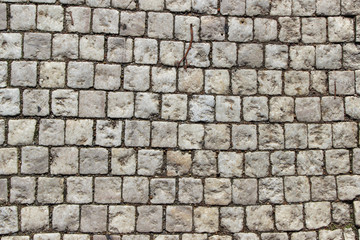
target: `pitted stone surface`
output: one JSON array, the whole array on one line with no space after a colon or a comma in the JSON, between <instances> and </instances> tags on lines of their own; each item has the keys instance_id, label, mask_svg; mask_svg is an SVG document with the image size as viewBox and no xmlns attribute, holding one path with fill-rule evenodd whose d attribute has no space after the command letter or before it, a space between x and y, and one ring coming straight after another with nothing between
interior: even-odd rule
<instances>
[{"instance_id":1,"label":"pitted stone surface","mask_svg":"<svg viewBox=\"0 0 360 240\"><path fill-rule=\"evenodd\" d=\"M358 0L2 0L0 5L0 240L207 240L354 240L359 236L360 216L360 123L360 4Z\"/></svg>"}]
</instances>

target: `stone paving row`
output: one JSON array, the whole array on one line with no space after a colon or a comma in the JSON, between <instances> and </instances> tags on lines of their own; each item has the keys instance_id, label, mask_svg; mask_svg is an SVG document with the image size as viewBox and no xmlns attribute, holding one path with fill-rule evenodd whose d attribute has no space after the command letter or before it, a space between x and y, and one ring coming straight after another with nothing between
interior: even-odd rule
<instances>
[{"instance_id":1,"label":"stone paving row","mask_svg":"<svg viewBox=\"0 0 360 240\"><path fill-rule=\"evenodd\" d=\"M357 240L360 233L360 0L0 0L0 240ZM180 62L185 53L186 61Z\"/></svg>"}]
</instances>

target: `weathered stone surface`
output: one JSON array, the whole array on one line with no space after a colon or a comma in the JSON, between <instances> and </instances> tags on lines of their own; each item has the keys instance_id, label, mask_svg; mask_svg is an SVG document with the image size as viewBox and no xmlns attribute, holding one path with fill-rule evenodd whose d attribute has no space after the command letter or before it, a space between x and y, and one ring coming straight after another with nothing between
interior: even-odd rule
<instances>
[{"instance_id":1,"label":"weathered stone surface","mask_svg":"<svg viewBox=\"0 0 360 240\"><path fill-rule=\"evenodd\" d=\"M257 188L258 190L257 184L257 180L253 178L249 179L235 179L233 182L232 188L233 194L232 199L233 203L237 204L248 205L252 205L256 203L257 201Z\"/></svg>"},{"instance_id":2,"label":"weathered stone surface","mask_svg":"<svg viewBox=\"0 0 360 240\"><path fill-rule=\"evenodd\" d=\"M16 206L12 206L6 207L5 206L0 208L0 217L1 221L0 228L0 233L3 234L8 234L18 232L19 228L18 227L18 218L17 214L18 214Z\"/></svg>"},{"instance_id":3,"label":"weathered stone surface","mask_svg":"<svg viewBox=\"0 0 360 240\"><path fill-rule=\"evenodd\" d=\"M121 185L122 181L120 177L97 177L95 180L95 186L94 201L98 203L117 203L121 202Z\"/></svg>"},{"instance_id":4,"label":"weathered stone surface","mask_svg":"<svg viewBox=\"0 0 360 240\"><path fill-rule=\"evenodd\" d=\"M83 232L101 232L106 230L107 208L106 206L98 205L85 205L81 207L81 213L80 230Z\"/></svg>"},{"instance_id":5,"label":"weathered stone surface","mask_svg":"<svg viewBox=\"0 0 360 240\"><path fill-rule=\"evenodd\" d=\"M92 178L90 177L70 177L68 178L67 179L67 190L66 201L70 203L90 203L92 200Z\"/></svg>"},{"instance_id":6,"label":"weathered stone surface","mask_svg":"<svg viewBox=\"0 0 360 240\"><path fill-rule=\"evenodd\" d=\"M110 232L119 233L130 233L134 231L135 227L135 207L131 206L110 206L109 209L109 230Z\"/></svg>"},{"instance_id":7,"label":"weathered stone surface","mask_svg":"<svg viewBox=\"0 0 360 240\"><path fill-rule=\"evenodd\" d=\"M191 169L191 162L192 164L191 154L185 152L179 151L168 151L167 154L167 175L170 176L178 176L185 175L189 173Z\"/></svg>"},{"instance_id":8,"label":"weathered stone surface","mask_svg":"<svg viewBox=\"0 0 360 240\"><path fill-rule=\"evenodd\" d=\"M219 212L218 208L212 207L198 207L194 208L194 223L195 231L198 232L207 232L212 233L218 231L219 227Z\"/></svg>"},{"instance_id":9,"label":"weathered stone surface","mask_svg":"<svg viewBox=\"0 0 360 240\"><path fill-rule=\"evenodd\" d=\"M162 211L163 211L161 206L139 206L141 207L137 207L138 216L136 226L137 231L142 232L161 232L162 230L162 215L163 215Z\"/></svg>"},{"instance_id":10,"label":"weathered stone surface","mask_svg":"<svg viewBox=\"0 0 360 240\"><path fill-rule=\"evenodd\" d=\"M283 182L281 178L264 178L259 181L259 201L262 203L282 203L284 198L283 187Z\"/></svg>"},{"instance_id":11,"label":"weathered stone surface","mask_svg":"<svg viewBox=\"0 0 360 240\"><path fill-rule=\"evenodd\" d=\"M246 224L249 229L253 231L270 231L274 229L273 208L272 206L268 205L260 205L258 206L250 206L246 207L246 210L247 220Z\"/></svg>"},{"instance_id":12,"label":"weathered stone surface","mask_svg":"<svg viewBox=\"0 0 360 240\"><path fill-rule=\"evenodd\" d=\"M331 222L330 203L328 202L312 202L310 203L305 203L304 207L305 209L305 219L306 227L310 229L317 229L322 227L326 227Z\"/></svg>"},{"instance_id":13,"label":"weathered stone surface","mask_svg":"<svg viewBox=\"0 0 360 240\"><path fill-rule=\"evenodd\" d=\"M278 230L285 231L295 231L300 230L304 227L303 220L303 207L300 203L299 205L290 205L276 206L275 209L275 214L276 226Z\"/></svg>"},{"instance_id":14,"label":"weathered stone surface","mask_svg":"<svg viewBox=\"0 0 360 240\"><path fill-rule=\"evenodd\" d=\"M40 207L34 206L28 206L30 207L25 207L21 209L21 230L24 231L38 231L45 230L49 228L49 208L46 206L38 206Z\"/></svg>"},{"instance_id":15,"label":"weathered stone surface","mask_svg":"<svg viewBox=\"0 0 360 240\"><path fill-rule=\"evenodd\" d=\"M137 203L145 203L148 201L149 195L149 187L148 189L149 182L147 178L143 177L124 177L123 182L123 196L124 202Z\"/></svg>"},{"instance_id":16,"label":"weathered stone surface","mask_svg":"<svg viewBox=\"0 0 360 240\"><path fill-rule=\"evenodd\" d=\"M168 206L166 209L166 230L170 232L190 232L192 229L192 207L188 206Z\"/></svg>"},{"instance_id":17,"label":"weathered stone surface","mask_svg":"<svg viewBox=\"0 0 360 240\"><path fill-rule=\"evenodd\" d=\"M158 204L170 204L174 202L175 200L175 179L152 179L150 182L150 193L151 203Z\"/></svg>"},{"instance_id":18,"label":"weathered stone surface","mask_svg":"<svg viewBox=\"0 0 360 240\"><path fill-rule=\"evenodd\" d=\"M203 187L201 179L189 178L183 178L179 180L179 201L182 203L199 203L202 201L203 197Z\"/></svg>"},{"instance_id":19,"label":"weathered stone surface","mask_svg":"<svg viewBox=\"0 0 360 240\"><path fill-rule=\"evenodd\" d=\"M205 182L204 193L205 199L205 203L211 205L226 205L230 203L231 201L231 183L229 179L221 179L207 178Z\"/></svg>"}]
</instances>

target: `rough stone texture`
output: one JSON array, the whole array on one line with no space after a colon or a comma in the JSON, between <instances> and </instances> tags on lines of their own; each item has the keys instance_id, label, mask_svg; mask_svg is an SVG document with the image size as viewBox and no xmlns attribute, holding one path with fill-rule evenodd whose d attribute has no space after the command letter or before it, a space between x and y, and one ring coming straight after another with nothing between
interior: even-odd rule
<instances>
[{"instance_id":1,"label":"rough stone texture","mask_svg":"<svg viewBox=\"0 0 360 240\"><path fill-rule=\"evenodd\" d=\"M246 223L248 228L253 231L270 231L274 229L273 208L272 206L268 205L261 205L257 206L250 206L246 207L247 223Z\"/></svg>"},{"instance_id":2,"label":"rough stone texture","mask_svg":"<svg viewBox=\"0 0 360 240\"><path fill-rule=\"evenodd\" d=\"M4 0L0 5L0 165L0 233L2 240L110 240L180 240L261 240L355 240L358 234L353 227L360 226L360 144L359 140L360 98L360 5L358 0L60 0Z\"/></svg>"},{"instance_id":3,"label":"rough stone texture","mask_svg":"<svg viewBox=\"0 0 360 240\"><path fill-rule=\"evenodd\" d=\"M16 206L12 206L8 207L1 207L0 210L0 217L1 221L0 228L0 233L3 234L8 234L17 232L19 230L18 225L18 218L17 214L18 214Z\"/></svg>"},{"instance_id":4,"label":"rough stone texture","mask_svg":"<svg viewBox=\"0 0 360 240\"><path fill-rule=\"evenodd\" d=\"M109 229L111 232L118 233L130 233L134 231L135 225L135 207L131 206L110 206L109 209Z\"/></svg>"}]
</instances>

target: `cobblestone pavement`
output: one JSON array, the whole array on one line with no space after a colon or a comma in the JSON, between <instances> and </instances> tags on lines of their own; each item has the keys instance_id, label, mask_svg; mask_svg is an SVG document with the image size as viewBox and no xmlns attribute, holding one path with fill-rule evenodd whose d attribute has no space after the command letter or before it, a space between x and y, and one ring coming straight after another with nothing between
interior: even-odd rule
<instances>
[{"instance_id":1,"label":"cobblestone pavement","mask_svg":"<svg viewBox=\"0 0 360 240\"><path fill-rule=\"evenodd\" d=\"M0 240L206 240L354 240L359 238L360 214L360 167L359 129L360 109L360 0L97 0L1 0L0 8ZM186 61L180 61L188 51Z\"/></svg>"}]
</instances>

